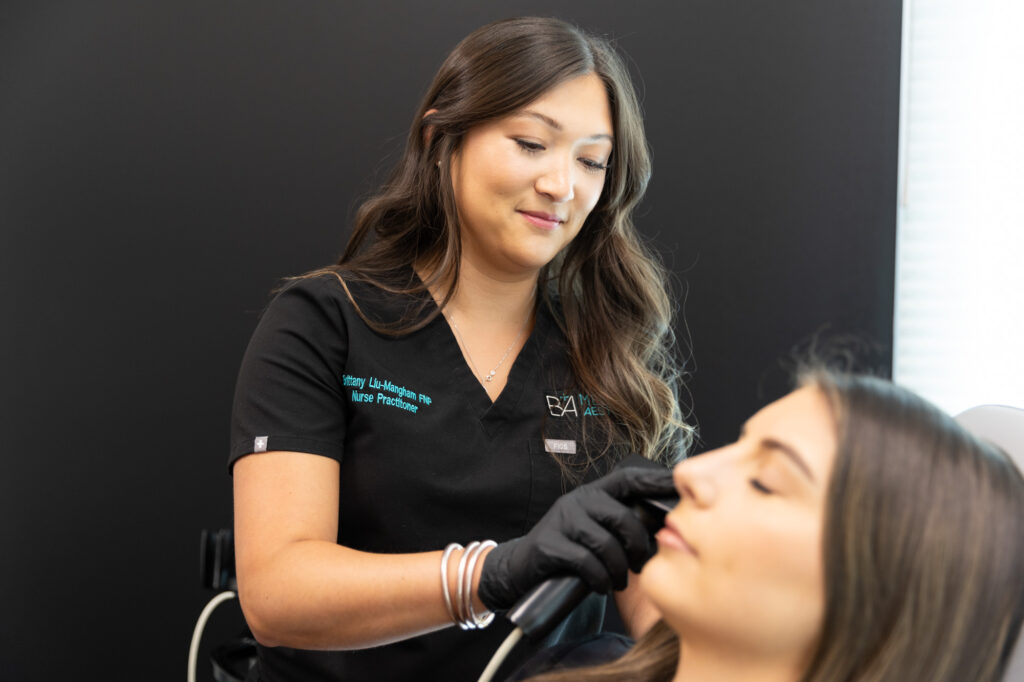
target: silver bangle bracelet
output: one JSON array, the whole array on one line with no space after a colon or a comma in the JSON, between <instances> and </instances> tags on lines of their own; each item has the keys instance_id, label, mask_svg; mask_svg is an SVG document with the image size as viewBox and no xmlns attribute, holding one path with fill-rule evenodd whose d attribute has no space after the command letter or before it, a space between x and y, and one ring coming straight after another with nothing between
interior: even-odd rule
<instances>
[{"instance_id":1,"label":"silver bangle bracelet","mask_svg":"<svg viewBox=\"0 0 1024 682\"><path fill-rule=\"evenodd\" d=\"M441 578L443 595L446 607L451 618L454 623L458 623L459 620L454 609L450 592L448 573L448 564L452 553L456 550L463 550L462 544L457 543L451 543L444 550L441 560Z\"/></svg>"},{"instance_id":2,"label":"silver bangle bracelet","mask_svg":"<svg viewBox=\"0 0 1024 682\"><path fill-rule=\"evenodd\" d=\"M467 565L467 569L465 575L460 575L460 580L457 588L460 592L462 603L465 607L460 615L462 618L465 629L476 629L476 623L473 617L472 598L472 585L473 569L480 551L483 547L482 543L475 542L472 551L467 550L465 556Z\"/></svg>"},{"instance_id":3,"label":"silver bangle bracelet","mask_svg":"<svg viewBox=\"0 0 1024 682\"><path fill-rule=\"evenodd\" d=\"M464 586L465 594L465 601L467 605L468 615L468 623L470 623L472 628L479 629L485 628L494 620L495 614L490 611L486 611L482 614L477 614L473 606L472 589L473 577L476 565L479 559L488 548L496 547L497 543L492 540L485 540L476 549L468 564L466 581Z\"/></svg>"},{"instance_id":4,"label":"silver bangle bracelet","mask_svg":"<svg viewBox=\"0 0 1024 682\"><path fill-rule=\"evenodd\" d=\"M481 544L477 541L472 541L465 549L460 559L458 567L456 587L456 611L458 618L457 622L460 628L464 630L473 629L474 627L468 617L468 610L464 598L464 592L461 587L465 578L466 569L469 557Z\"/></svg>"}]
</instances>

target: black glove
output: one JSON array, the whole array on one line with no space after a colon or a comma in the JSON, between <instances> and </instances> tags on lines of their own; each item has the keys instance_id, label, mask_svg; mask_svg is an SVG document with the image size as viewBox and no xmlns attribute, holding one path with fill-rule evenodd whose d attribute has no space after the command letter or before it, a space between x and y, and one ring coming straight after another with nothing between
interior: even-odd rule
<instances>
[{"instance_id":1,"label":"black glove","mask_svg":"<svg viewBox=\"0 0 1024 682\"><path fill-rule=\"evenodd\" d=\"M481 601L492 611L508 610L528 591L549 577L563 575L577 575L594 591L601 593L625 588L628 580L627 568L638 572L654 552L654 544L647 530L628 505L639 498L674 494L671 471L664 469L638 468L632 467L618 470L596 481L578 488L558 498L549 510L525 536L499 544L485 558L478 590Z\"/></svg>"}]
</instances>

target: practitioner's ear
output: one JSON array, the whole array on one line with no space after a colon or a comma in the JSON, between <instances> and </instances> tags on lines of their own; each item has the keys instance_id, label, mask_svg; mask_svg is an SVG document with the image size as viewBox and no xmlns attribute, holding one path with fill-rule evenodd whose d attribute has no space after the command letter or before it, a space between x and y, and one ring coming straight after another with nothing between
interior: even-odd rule
<instances>
[{"instance_id":1,"label":"practitioner's ear","mask_svg":"<svg viewBox=\"0 0 1024 682\"><path fill-rule=\"evenodd\" d=\"M423 129L423 142L425 147L429 146L434 130L434 125L426 124ZM438 111L435 107L425 112L423 116L423 120L426 121L427 119Z\"/></svg>"}]
</instances>

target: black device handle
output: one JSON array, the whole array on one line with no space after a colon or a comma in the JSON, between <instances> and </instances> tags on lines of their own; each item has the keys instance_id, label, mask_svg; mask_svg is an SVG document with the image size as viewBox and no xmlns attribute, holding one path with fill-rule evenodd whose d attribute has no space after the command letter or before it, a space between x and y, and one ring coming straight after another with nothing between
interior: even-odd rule
<instances>
[{"instance_id":1,"label":"black device handle","mask_svg":"<svg viewBox=\"0 0 1024 682\"><path fill-rule=\"evenodd\" d=\"M524 634L531 639L539 639L545 636L567 617L572 610L587 596L590 591L586 584L577 576L561 576L547 579L524 596L507 612L506 617L523 630ZM665 497L661 498L645 498L631 508L650 533L655 533L664 523L664 516L679 502L678 497Z\"/></svg>"},{"instance_id":2,"label":"black device handle","mask_svg":"<svg viewBox=\"0 0 1024 682\"><path fill-rule=\"evenodd\" d=\"M507 618L523 630L524 634L533 639L541 638L547 634L559 623L586 597L590 590L586 584L577 576L564 576L548 579L529 592L506 614Z\"/></svg>"}]
</instances>

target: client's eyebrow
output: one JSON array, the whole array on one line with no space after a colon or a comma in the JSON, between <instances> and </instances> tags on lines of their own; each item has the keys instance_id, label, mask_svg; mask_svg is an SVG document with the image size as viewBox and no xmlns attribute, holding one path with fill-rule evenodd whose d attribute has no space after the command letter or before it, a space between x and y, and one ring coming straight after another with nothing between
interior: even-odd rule
<instances>
[{"instance_id":1,"label":"client's eyebrow","mask_svg":"<svg viewBox=\"0 0 1024 682\"><path fill-rule=\"evenodd\" d=\"M534 118L542 122L557 131L562 131L563 127L559 122L544 114L533 110L525 110L516 115ZM584 138L589 140L604 139L613 140L612 135L601 133Z\"/></svg>"},{"instance_id":2,"label":"client's eyebrow","mask_svg":"<svg viewBox=\"0 0 1024 682\"><path fill-rule=\"evenodd\" d=\"M815 478L806 462L792 446L772 438L762 438L761 443L762 447L780 452L787 457L813 482Z\"/></svg>"},{"instance_id":3,"label":"client's eyebrow","mask_svg":"<svg viewBox=\"0 0 1024 682\"><path fill-rule=\"evenodd\" d=\"M786 456L813 482L816 480L810 468L806 462L793 447L781 441L771 438L762 438L760 442L761 447L767 449L775 450ZM746 435L747 423L744 423L740 432L740 439Z\"/></svg>"}]
</instances>

